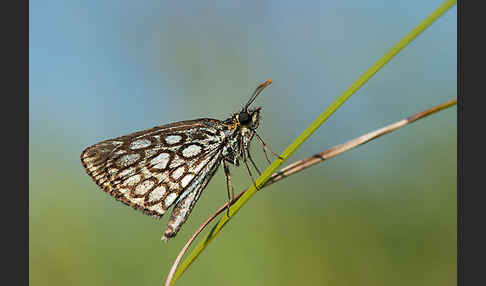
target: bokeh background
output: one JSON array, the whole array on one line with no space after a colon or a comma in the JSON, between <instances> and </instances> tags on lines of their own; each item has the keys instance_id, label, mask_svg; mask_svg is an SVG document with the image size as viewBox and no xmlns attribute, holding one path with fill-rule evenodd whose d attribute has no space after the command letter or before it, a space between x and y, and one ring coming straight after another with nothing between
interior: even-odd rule
<instances>
[{"instance_id":1,"label":"bokeh background","mask_svg":"<svg viewBox=\"0 0 486 286\"><path fill-rule=\"evenodd\" d=\"M29 272L31 285L161 285L177 253L196 228L216 209L226 201L224 174L220 169L207 188L181 232L166 245L159 241L168 219L154 220L114 200L96 186L81 167L79 156L84 148L99 141L175 121L205 117L222 118L239 109L259 82L272 77L273 83L255 103L264 107L260 131L273 150L280 152L366 69L440 4L442 0L420 1L352 0L336 1L94 1L30 0L30 85L29 199L30 211ZM456 111L454 107L420 121L287 179L254 196L176 284L188 285L456 285ZM457 8L454 7L407 47L364 86L294 154L289 163L456 97ZM245 168L232 169L234 184L239 191L248 186L250 181ZM252 153L261 167L266 165L260 146L254 144Z\"/></svg>"}]
</instances>

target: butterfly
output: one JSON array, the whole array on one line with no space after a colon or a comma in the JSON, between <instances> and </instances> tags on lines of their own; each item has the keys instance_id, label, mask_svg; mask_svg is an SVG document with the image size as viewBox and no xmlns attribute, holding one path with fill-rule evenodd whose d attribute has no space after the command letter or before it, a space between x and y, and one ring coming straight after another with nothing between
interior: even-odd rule
<instances>
[{"instance_id":1,"label":"butterfly","mask_svg":"<svg viewBox=\"0 0 486 286\"><path fill-rule=\"evenodd\" d=\"M249 152L249 145L255 135L262 145L267 161L269 162L265 147L274 154L255 131L259 126L261 107L249 108L257 96L273 81L267 80L257 86L251 97L240 111L223 120L204 118L177 122L155 127L98 143L86 148L81 154L81 162L88 174L98 186L117 200L155 218L161 218L168 209L174 205L162 239L166 241L176 235L188 217L203 191L219 167L222 162L225 172L229 201L234 195L229 168L229 164L239 166L241 160L245 164L254 185L255 183L248 164L248 159L260 174Z\"/></svg>"}]
</instances>

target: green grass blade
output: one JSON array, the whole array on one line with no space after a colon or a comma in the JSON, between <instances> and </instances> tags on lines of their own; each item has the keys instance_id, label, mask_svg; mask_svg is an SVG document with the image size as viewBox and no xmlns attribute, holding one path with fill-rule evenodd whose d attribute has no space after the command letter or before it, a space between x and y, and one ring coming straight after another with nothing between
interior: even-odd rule
<instances>
[{"instance_id":1,"label":"green grass blade","mask_svg":"<svg viewBox=\"0 0 486 286\"><path fill-rule=\"evenodd\" d=\"M420 23L409 33L396 44L374 64L366 71L347 89L313 122L285 149L281 156L283 160L278 159L274 161L256 181L257 186L262 186L270 177L308 138L345 102L379 70L414 39L442 15L456 4L456 0L447 0L442 4ZM229 216L223 215L218 223L205 238L192 250L187 259L183 261L181 265L174 275L171 285L179 278L198 256L209 244L216 236L226 224L256 192L255 186L252 185L248 190L230 209Z\"/></svg>"}]
</instances>

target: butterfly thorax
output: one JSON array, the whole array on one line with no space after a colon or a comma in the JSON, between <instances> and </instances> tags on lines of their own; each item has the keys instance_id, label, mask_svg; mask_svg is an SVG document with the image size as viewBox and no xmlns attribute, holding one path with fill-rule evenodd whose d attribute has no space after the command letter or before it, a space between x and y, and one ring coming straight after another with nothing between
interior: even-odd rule
<instances>
[{"instance_id":1,"label":"butterfly thorax","mask_svg":"<svg viewBox=\"0 0 486 286\"><path fill-rule=\"evenodd\" d=\"M255 131L258 127L259 123L261 107L260 107L246 111L245 109L238 113L232 114L232 116L223 122L225 129L224 131L226 144L224 144L222 153L224 160L237 166L239 166L239 159L244 156L243 153L247 152L250 143L255 133Z\"/></svg>"}]
</instances>

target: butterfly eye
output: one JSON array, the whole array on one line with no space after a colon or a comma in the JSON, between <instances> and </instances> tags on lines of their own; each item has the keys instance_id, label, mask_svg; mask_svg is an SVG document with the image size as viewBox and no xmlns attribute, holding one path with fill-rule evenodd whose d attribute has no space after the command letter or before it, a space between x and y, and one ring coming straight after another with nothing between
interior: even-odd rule
<instances>
[{"instance_id":1,"label":"butterfly eye","mask_svg":"<svg viewBox=\"0 0 486 286\"><path fill-rule=\"evenodd\" d=\"M249 124L251 120L250 116L247 112L243 111L241 112L240 112L238 116L238 121L241 123L239 124L245 125Z\"/></svg>"}]
</instances>

